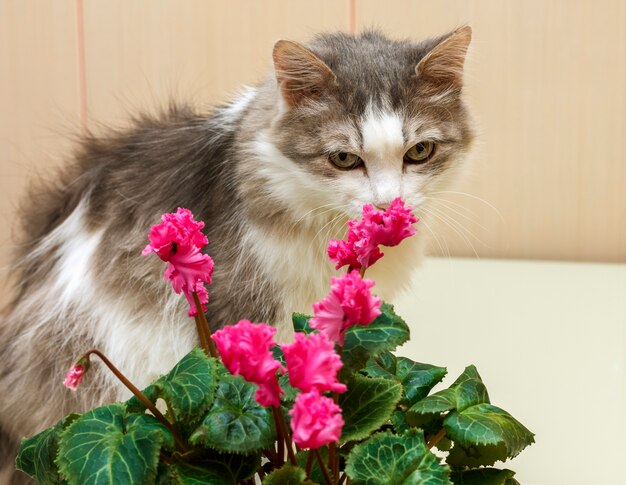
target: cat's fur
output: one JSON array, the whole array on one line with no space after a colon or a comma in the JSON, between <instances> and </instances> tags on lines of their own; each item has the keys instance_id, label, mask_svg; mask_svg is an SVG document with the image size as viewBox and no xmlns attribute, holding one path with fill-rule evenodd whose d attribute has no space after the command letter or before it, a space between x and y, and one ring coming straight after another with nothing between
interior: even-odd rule
<instances>
[{"instance_id":1,"label":"cat's fur","mask_svg":"<svg viewBox=\"0 0 626 485\"><path fill-rule=\"evenodd\" d=\"M159 117L140 117L130 130L85 138L73 164L68 166L55 184L32 193L22 217L26 233L16 268L19 273L18 295L0 325L0 445L11 456L20 437L40 431L67 413L129 396L113 376L95 362L79 392L73 393L60 384L74 358L91 347L98 347L140 388L172 367L197 341L194 321L186 316L186 303L163 279L164 264L157 258L140 256L151 225L159 222L159 215L185 206L204 222L215 269L207 315L213 327L234 323L243 318L277 325L279 340L289 339L291 311L310 312L310 304L326 294L334 270L324 251L330 237L343 238L346 220L359 216L361 205L370 202L382 207L400 195L418 212L428 194L444 188L467 154L472 137L468 114L461 99L463 63L471 32L467 27L442 37L419 43L389 40L375 31L356 36L337 34L320 36L306 48L283 40L274 47L275 72L266 82L248 90L235 101L206 115L178 105ZM421 252L423 237L419 234L397 248L385 249L386 257L367 273L377 281L376 292L386 298L406 280ZM406 165L402 157L409 147L425 139L437 142L435 157L421 165ZM365 161L364 167L348 171L335 168L327 157L336 151L356 153Z\"/></svg>"}]
</instances>

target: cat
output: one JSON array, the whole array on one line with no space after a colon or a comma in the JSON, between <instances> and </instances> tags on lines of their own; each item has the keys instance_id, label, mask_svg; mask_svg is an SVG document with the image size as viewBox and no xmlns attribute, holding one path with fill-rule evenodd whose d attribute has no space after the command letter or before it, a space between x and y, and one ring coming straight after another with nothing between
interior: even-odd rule
<instances>
[{"instance_id":1,"label":"cat","mask_svg":"<svg viewBox=\"0 0 626 485\"><path fill-rule=\"evenodd\" d=\"M81 387L75 394L62 386L63 376L74 360L88 348L98 347L140 388L167 371L198 342L194 322L186 314L185 301L163 279L164 264L157 258L140 255L150 229L162 213L185 207L206 223L207 251L216 261L206 317L214 328L246 318L276 325L278 342L290 339L292 311L311 312L311 304L328 293L330 277L336 273L325 252L329 239L344 237L348 219L358 217L365 202L383 208L400 195L421 216L429 195L446 187L464 165L473 137L471 118L462 97L464 60L471 38L471 29L466 26L441 37L418 42L391 40L375 30L356 35L322 34L307 46L289 41L277 41L273 51L274 71L263 83L248 89L235 100L207 114L176 104L160 116L139 116L130 130L85 136L74 158L54 183L32 192L20 217L25 230L16 262L17 295L0 323L0 447L4 456L15 456L20 437L35 434L67 413L130 397L105 367L95 363ZM407 281L424 248L424 231L395 248L385 248L386 258L367 272L376 281L375 292L387 299Z\"/></svg>"}]
</instances>

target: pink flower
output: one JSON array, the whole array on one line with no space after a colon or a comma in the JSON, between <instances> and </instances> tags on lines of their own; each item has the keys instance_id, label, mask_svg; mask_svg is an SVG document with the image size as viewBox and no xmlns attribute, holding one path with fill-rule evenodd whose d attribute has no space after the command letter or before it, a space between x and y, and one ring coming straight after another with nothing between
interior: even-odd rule
<instances>
[{"instance_id":1,"label":"pink flower","mask_svg":"<svg viewBox=\"0 0 626 485\"><path fill-rule=\"evenodd\" d=\"M275 406L280 405L280 396L283 392L278 385L276 374L279 370L284 373L284 367L272 355L270 348L276 345L273 338L277 330L263 323L254 324L247 320L241 320L236 325L224 327L210 337L215 341L219 353L226 368L234 375L241 375L248 381L260 386L255 397L260 405L269 405L263 403L270 403Z\"/></svg>"},{"instance_id":2,"label":"pink flower","mask_svg":"<svg viewBox=\"0 0 626 485\"><path fill-rule=\"evenodd\" d=\"M64 381L64 385L72 391L76 391L81 382L83 377L87 370L86 366L84 366L79 363L72 366L67 373Z\"/></svg>"},{"instance_id":3,"label":"pink flower","mask_svg":"<svg viewBox=\"0 0 626 485\"><path fill-rule=\"evenodd\" d=\"M202 306L203 311L207 311L205 305L208 301L208 294L203 282L210 283L214 264L212 258L205 254L201 253L199 248L192 246L179 246L177 252L170 257L168 266L164 274L164 279L171 280L174 291L179 294L183 291L190 305L189 316L194 316L198 313L193 296L194 291L198 293Z\"/></svg>"},{"instance_id":4,"label":"pink flower","mask_svg":"<svg viewBox=\"0 0 626 485\"><path fill-rule=\"evenodd\" d=\"M192 213L188 209L178 208L177 213L167 213L162 215L163 222L152 227L149 236L150 244L146 246L142 252L143 255L155 253L164 261L169 263L163 278L171 280L175 293L184 293L190 305L189 316L196 316L198 311L195 304L193 293L197 293L202 307L202 311L206 311L206 304L208 300L208 293L203 283L210 283L214 264L212 259L207 255L200 252L203 247L208 244L208 240L201 230L204 226L204 222L195 220Z\"/></svg>"},{"instance_id":5,"label":"pink flower","mask_svg":"<svg viewBox=\"0 0 626 485\"><path fill-rule=\"evenodd\" d=\"M259 384L259 387L255 393L255 400L262 406L269 407L267 406L280 407L280 397L284 392L279 385L278 380L275 376L272 378Z\"/></svg>"},{"instance_id":6,"label":"pink flower","mask_svg":"<svg viewBox=\"0 0 626 485\"><path fill-rule=\"evenodd\" d=\"M417 218L412 213L411 207L405 206L403 200L396 197L385 211L376 210L371 204L367 204L363 207L362 220L368 231L372 236L376 243L385 246L398 246L402 240L415 234L416 230L413 224L417 222Z\"/></svg>"},{"instance_id":7,"label":"pink flower","mask_svg":"<svg viewBox=\"0 0 626 485\"><path fill-rule=\"evenodd\" d=\"M289 379L292 386L306 392L315 389L321 392L330 391L343 392L347 389L345 385L337 381L337 373L343 364L339 355L335 353L333 344L324 333L311 334L307 337L304 333L296 332L294 343L281 346L284 354L289 374Z\"/></svg>"},{"instance_id":8,"label":"pink flower","mask_svg":"<svg viewBox=\"0 0 626 485\"><path fill-rule=\"evenodd\" d=\"M396 246L404 239L416 233L416 231L412 224L418 221L413 214L410 206L405 206L401 198L395 198L385 211L376 210L371 204L366 204L363 208L361 220L352 220L348 222L349 227L346 240L331 240L327 251L330 259L336 263L336 270L346 265L354 269L371 266L383 256L377 245L390 246Z\"/></svg>"},{"instance_id":9,"label":"pink flower","mask_svg":"<svg viewBox=\"0 0 626 485\"><path fill-rule=\"evenodd\" d=\"M163 222L159 224L152 226L149 236L150 244L145 247L142 254L146 255L152 252L156 253L162 260L169 261L172 254L176 254L177 249L179 245L188 246L192 246L202 249L209 241L201 231L204 226L204 222L195 220L192 213L187 209L179 207L176 213L166 213L161 216Z\"/></svg>"},{"instance_id":10,"label":"pink flower","mask_svg":"<svg viewBox=\"0 0 626 485\"><path fill-rule=\"evenodd\" d=\"M295 443L302 448L318 448L332 442L339 442L344 421L341 414L341 408L329 398L321 396L317 388L307 393L302 393L297 396L294 406L289 412L291 419L292 438Z\"/></svg>"},{"instance_id":11,"label":"pink flower","mask_svg":"<svg viewBox=\"0 0 626 485\"><path fill-rule=\"evenodd\" d=\"M331 340L343 345L346 329L353 325L367 325L380 315L381 300L373 296L370 291L374 284L371 280L361 278L358 270L353 271L339 278L332 278L331 291L323 300L313 304L314 316L310 321L310 326L326 333Z\"/></svg>"}]
</instances>

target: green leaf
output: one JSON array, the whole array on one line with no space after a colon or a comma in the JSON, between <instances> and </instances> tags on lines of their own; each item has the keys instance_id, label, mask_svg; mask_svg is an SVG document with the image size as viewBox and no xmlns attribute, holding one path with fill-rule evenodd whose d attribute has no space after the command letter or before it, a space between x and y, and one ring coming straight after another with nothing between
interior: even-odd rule
<instances>
[{"instance_id":1,"label":"green leaf","mask_svg":"<svg viewBox=\"0 0 626 485\"><path fill-rule=\"evenodd\" d=\"M428 364L418 363L404 357L396 357L389 352L384 352L378 356L369 360L363 371L366 375L373 377L382 377L396 380L402 384L403 388L403 396L401 403L409 406L426 397L433 387L443 379L447 372L446 368Z\"/></svg>"},{"instance_id":2,"label":"green leaf","mask_svg":"<svg viewBox=\"0 0 626 485\"><path fill-rule=\"evenodd\" d=\"M381 378L369 378L356 374L351 380L347 382L348 390L339 397L339 404L343 412L344 425L341 438L342 443L353 440L360 440L365 438L389 420L401 396L402 388L400 384L394 381Z\"/></svg>"},{"instance_id":3,"label":"green leaf","mask_svg":"<svg viewBox=\"0 0 626 485\"><path fill-rule=\"evenodd\" d=\"M219 469L223 467L227 472L227 476L229 476L233 483L237 483L243 480L246 480L253 477L257 470L261 465L261 453L245 455L230 453L222 453L212 450L203 457L203 466L212 469L212 468Z\"/></svg>"},{"instance_id":4,"label":"green leaf","mask_svg":"<svg viewBox=\"0 0 626 485\"><path fill-rule=\"evenodd\" d=\"M463 471L453 471L450 477L452 481L455 485L520 485L513 477L516 473L508 469L480 468L475 470Z\"/></svg>"},{"instance_id":5,"label":"green leaf","mask_svg":"<svg viewBox=\"0 0 626 485\"><path fill-rule=\"evenodd\" d=\"M363 367L370 357L374 357L386 351L391 351L408 340L410 336L409 328L402 318L395 314L392 304L382 303L381 308L381 315L369 325L354 325L346 331L342 355L345 368L357 370Z\"/></svg>"},{"instance_id":6,"label":"green leaf","mask_svg":"<svg viewBox=\"0 0 626 485\"><path fill-rule=\"evenodd\" d=\"M148 431L152 430L158 432L163 437L163 449L170 451L174 451L176 447L174 438L171 432L157 419L153 416L145 413L134 413L126 415L126 427L133 427L142 428Z\"/></svg>"},{"instance_id":7,"label":"green leaf","mask_svg":"<svg viewBox=\"0 0 626 485\"><path fill-rule=\"evenodd\" d=\"M203 350L197 347L179 361L168 374L161 377L154 382L143 391L150 401L154 403L158 398L162 398L174 414L174 421L186 427L192 427L201 418L212 403L217 382L217 364L215 359L206 356ZM137 398L133 397L127 403L131 412L144 407Z\"/></svg>"},{"instance_id":8,"label":"green leaf","mask_svg":"<svg viewBox=\"0 0 626 485\"><path fill-rule=\"evenodd\" d=\"M214 484L233 485L250 478L254 475L261 464L261 458L260 454L247 456L236 454L221 453L211 450L204 450L200 462L195 457L193 465L181 462L169 465L164 463L160 463L158 476L156 481L158 485L209 483Z\"/></svg>"},{"instance_id":9,"label":"green leaf","mask_svg":"<svg viewBox=\"0 0 626 485\"><path fill-rule=\"evenodd\" d=\"M411 426L407 421L405 412L397 409L393 411L391 418L391 422L395 429L396 433L400 434L405 432L409 430Z\"/></svg>"},{"instance_id":10,"label":"green leaf","mask_svg":"<svg viewBox=\"0 0 626 485\"><path fill-rule=\"evenodd\" d=\"M356 445L348 457L345 470L354 485L362 484L373 485L416 485L420 484L437 485L452 485L448 478L450 471L448 467L439 464L439 459L428 450L421 430L412 430L403 435L395 435L389 432L377 433L368 440Z\"/></svg>"},{"instance_id":11,"label":"green leaf","mask_svg":"<svg viewBox=\"0 0 626 485\"><path fill-rule=\"evenodd\" d=\"M306 334L310 334L316 330L309 326L309 320L313 317L298 313L293 313L292 320L295 332L302 332Z\"/></svg>"},{"instance_id":12,"label":"green leaf","mask_svg":"<svg viewBox=\"0 0 626 485\"><path fill-rule=\"evenodd\" d=\"M283 374L278 377L279 385L284 392L284 393L281 397L281 401L289 405L295 402L297 395L298 391L292 387L290 383L288 374Z\"/></svg>"},{"instance_id":13,"label":"green leaf","mask_svg":"<svg viewBox=\"0 0 626 485\"><path fill-rule=\"evenodd\" d=\"M305 470L299 467L296 467L286 462L286 464L280 468L275 470L266 476L262 483L265 485L300 485L306 483L306 474Z\"/></svg>"},{"instance_id":14,"label":"green leaf","mask_svg":"<svg viewBox=\"0 0 626 485\"><path fill-rule=\"evenodd\" d=\"M229 478L228 471L223 467L204 468L184 463L178 463L173 465L161 464L159 468L159 474L156 481L157 485L233 485L237 482Z\"/></svg>"},{"instance_id":15,"label":"green leaf","mask_svg":"<svg viewBox=\"0 0 626 485\"><path fill-rule=\"evenodd\" d=\"M479 453L482 447L490 447L487 460L490 461L494 458L501 461L517 456L524 448L534 442L534 435L518 421L506 411L487 403L482 403L465 409L459 412L454 410L444 420L444 426L449 437L459 445L466 450L476 447Z\"/></svg>"},{"instance_id":16,"label":"green leaf","mask_svg":"<svg viewBox=\"0 0 626 485\"><path fill-rule=\"evenodd\" d=\"M438 392L419 401L410 408L408 412L420 415L430 415L449 411L454 409L461 411L473 405L484 403L489 403L489 397L486 389L475 367L472 365L467 367L458 379L447 389Z\"/></svg>"},{"instance_id":17,"label":"green leaf","mask_svg":"<svg viewBox=\"0 0 626 485\"><path fill-rule=\"evenodd\" d=\"M270 446L274 443L276 436L272 414L270 410L259 405L254 398L257 386L247 382L240 376L230 376L224 378L220 381L212 407L200 425L191 435L190 442L223 452L250 453Z\"/></svg>"},{"instance_id":18,"label":"green leaf","mask_svg":"<svg viewBox=\"0 0 626 485\"><path fill-rule=\"evenodd\" d=\"M107 483L128 483L139 484L153 482L156 476L159 453L163 442L163 435L154 429L145 429L139 420L127 421L125 404L116 403L89 411L76 419L62 432L59 442L59 453L57 461L60 472L70 485L85 485Z\"/></svg>"},{"instance_id":19,"label":"green leaf","mask_svg":"<svg viewBox=\"0 0 626 485\"><path fill-rule=\"evenodd\" d=\"M15 462L16 469L22 471L30 476L40 484L57 484L61 481L55 460L58 450L58 441L61 431L79 416L78 414L70 414L51 427L30 438L26 438L22 440L20 449Z\"/></svg>"}]
</instances>

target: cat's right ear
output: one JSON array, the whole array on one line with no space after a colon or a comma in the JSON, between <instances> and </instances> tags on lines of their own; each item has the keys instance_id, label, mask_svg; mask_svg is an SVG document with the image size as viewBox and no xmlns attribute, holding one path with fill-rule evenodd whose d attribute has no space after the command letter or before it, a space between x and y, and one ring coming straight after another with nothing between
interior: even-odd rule
<instances>
[{"instance_id":1,"label":"cat's right ear","mask_svg":"<svg viewBox=\"0 0 626 485\"><path fill-rule=\"evenodd\" d=\"M463 84L463 71L465 59L473 32L469 26L464 26L445 37L419 62L415 69L416 74L429 94L444 92L451 88L456 89L461 88Z\"/></svg>"},{"instance_id":2,"label":"cat's right ear","mask_svg":"<svg viewBox=\"0 0 626 485\"><path fill-rule=\"evenodd\" d=\"M328 66L312 52L298 43L280 39L275 45L273 51L273 57L276 76L279 88L285 101L291 107L297 106L307 99L319 97L320 93L336 84L336 76Z\"/></svg>"}]
</instances>

